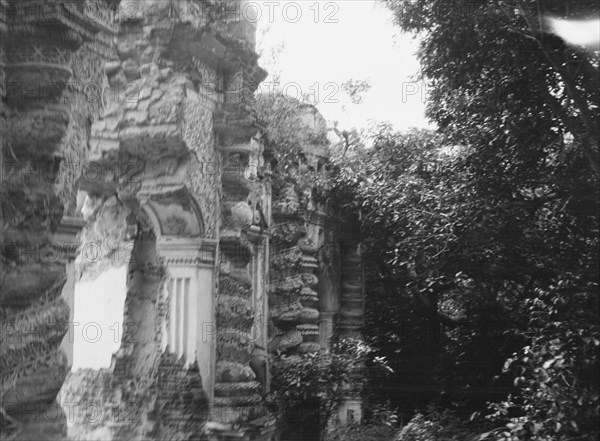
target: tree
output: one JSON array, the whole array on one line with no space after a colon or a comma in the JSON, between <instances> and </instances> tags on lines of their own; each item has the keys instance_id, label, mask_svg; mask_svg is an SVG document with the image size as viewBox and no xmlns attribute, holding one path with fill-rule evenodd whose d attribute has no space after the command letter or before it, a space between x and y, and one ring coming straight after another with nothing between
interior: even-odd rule
<instances>
[{"instance_id":1,"label":"tree","mask_svg":"<svg viewBox=\"0 0 600 441\"><path fill-rule=\"evenodd\" d=\"M388 323L371 320L371 332L383 351L399 350L403 357L391 355L398 364L428 356L429 373L413 372L420 384L431 388L430 398L464 410L483 410L485 401L501 403L491 418L506 425L503 431L515 439L592 439L598 435L599 401L597 371L599 366L598 269L598 59L584 49L569 46L545 28L544 16L563 16L566 9L582 14L597 10L596 2L520 1L445 2L388 0L403 30L419 33L422 79L429 89L428 115L440 127L437 135L421 133L397 134L383 126L373 134L374 148L340 164L338 192L350 208L360 212L364 232L371 249L370 305L382 315L391 298L400 317ZM402 338L402 321L420 335ZM409 352L424 338L421 354ZM513 359L502 375L502 358Z\"/></svg>"},{"instance_id":2,"label":"tree","mask_svg":"<svg viewBox=\"0 0 600 441\"><path fill-rule=\"evenodd\" d=\"M431 398L445 396L450 401L460 399L473 406L493 397L488 390L507 357L517 348L511 338L502 337L501 331L511 324L496 292L484 283L492 278L494 259L502 258L492 251L501 244L491 242L490 231L493 225L485 225L484 216L491 210L488 203L471 189L467 177L460 173L463 156L461 149L452 147L442 136L426 131L415 131L403 134L394 132L389 125L379 125L364 135L372 148L359 150L352 157L342 158L338 164L333 198L349 210L360 212L362 232L367 250L368 322L365 332L371 344L388 357L395 372L395 388L385 387L398 405L425 406ZM486 266L481 257L487 254L490 264Z\"/></svg>"},{"instance_id":3,"label":"tree","mask_svg":"<svg viewBox=\"0 0 600 441\"><path fill-rule=\"evenodd\" d=\"M394 13L400 26L406 31L418 33L421 38L419 55L422 68L421 75L431 91L428 103L428 114L446 132L459 141L478 139L500 158L503 151L512 151L514 159L533 160L549 154L549 146L555 154L584 154L598 178L600 171L598 160L598 90L599 86L598 57L584 48L568 45L546 25L546 18L598 15L599 9L597 2L586 0L488 0L480 2L457 0L450 2L385 0ZM573 144L567 148L562 139L567 134L573 137Z\"/></svg>"},{"instance_id":4,"label":"tree","mask_svg":"<svg viewBox=\"0 0 600 441\"><path fill-rule=\"evenodd\" d=\"M562 420L560 436L573 436L573 431L592 435L598 415L598 381L591 373L600 366L597 351L598 336L597 257L598 233L593 217L569 203L575 196L541 198L536 204L480 185L487 178L472 171L473 148L454 146L443 135L420 131L400 134L383 124L369 134L374 147L338 161L334 198L345 208L359 213L367 250L368 322L365 334L378 353L387 357L396 374L394 381L383 383L382 391L389 390L401 403L423 408L430 399L462 411L485 413L485 402L504 402L503 409L510 411L494 413L496 420L508 422L525 440L533 434L522 430L539 426L544 421ZM560 381L570 384L567 395L552 395ZM505 369L510 375L501 375L506 358L513 360ZM533 387L542 376L545 380L538 389ZM521 418L519 426L512 420L515 413ZM537 194L523 193L533 199Z\"/></svg>"},{"instance_id":5,"label":"tree","mask_svg":"<svg viewBox=\"0 0 600 441\"><path fill-rule=\"evenodd\" d=\"M371 86L368 80L349 79L341 84L341 88L348 96L352 104L359 104L362 102L364 93L370 90Z\"/></svg>"}]
</instances>

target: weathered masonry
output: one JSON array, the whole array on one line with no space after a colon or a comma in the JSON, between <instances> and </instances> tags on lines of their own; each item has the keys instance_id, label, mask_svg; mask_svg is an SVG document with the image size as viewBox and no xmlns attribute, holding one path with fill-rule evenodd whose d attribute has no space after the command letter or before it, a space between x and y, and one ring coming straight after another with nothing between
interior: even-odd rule
<instances>
[{"instance_id":1,"label":"weathered masonry","mask_svg":"<svg viewBox=\"0 0 600 441\"><path fill-rule=\"evenodd\" d=\"M146 0L137 2L112 0L0 0L0 92L2 96L1 213L0 340L1 439L136 439L276 440L275 415L268 414L263 397L268 384L268 366L256 368L257 348L279 348L301 352L326 351L333 333L358 336L363 319L363 289L358 241L325 209L289 188L287 200L271 200L270 164L265 159L260 124L253 111L254 93L266 74L257 64L254 24L239 13L246 0ZM73 383L63 386L73 359L73 345L67 334L73 321L74 286L82 280L95 280L110 268L127 265L126 293L121 344L108 370L80 373ZM360 419L360 398L351 392L340 409L340 419ZM96 418L79 421L65 403L101 409ZM324 131L322 116L307 108L307 130ZM308 158L327 158L327 146L306 143ZM86 255L93 243L94 259ZM62 406L56 401L62 387Z\"/></svg>"}]
</instances>

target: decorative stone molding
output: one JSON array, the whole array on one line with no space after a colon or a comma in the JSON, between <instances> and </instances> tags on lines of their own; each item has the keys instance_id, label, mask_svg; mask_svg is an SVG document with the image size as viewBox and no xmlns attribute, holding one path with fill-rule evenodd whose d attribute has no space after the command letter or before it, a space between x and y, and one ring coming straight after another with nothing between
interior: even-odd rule
<instances>
[{"instance_id":1,"label":"decorative stone molding","mask_svg":"<svg viewBox=\"0 0 600 441\"><path fill-rule=\"evenodd\" d=\"M157 251L167 267L174 266L203 267L214 268L217 245L217 241L203 238L189 238L163 237L157 240Z\"/></svg>"},{"instance_id":2,"label":"decorative stone molding","mask_svg":"<svg viewBox=\"0 0 600 441\"><path fill-rule=\"evenodd\" d=\"M214 387L215 340L214 283L215 262L218 244L215 240L200 238L163 237L157 239L156 246L157 252L168 274L168 278L164 286L164 298L168 308L162 320L162 350L184 358L186 367L197 361L204 391L211 401Z\"/></svg>"},{"instance_id":3,"label":"decorative stone molding","mask_svg":"<svg viewBox=\"0 0 600 441\"><path fill-rule=\"evenodd\" d=\"M218 310L228 312L217 315L218 343L217 372L227 372L226 366L235 364L247 367L258 347L265 345L267 298L265 287L268 268L268 222L263 208L270 204L266 181L257 171L264 163L258 123L251 109L254 91L266 73L259 68L242 46L228 54L221 53L222 40L214 43L213 53L220 57L219 68L224 72L222 101L215 108L213 122L223 166L221 177L222 192L220 230L220 260ZM237 381L232 377L220 375L220 381L217 385L218 397L215 401L214 418L222 423L247 423L264 415L265 411L257 375L265 387L264 373L250 370L251 376ZM246 321L247 308L240 308L240 298L251 307L252 322ZM238 432L235 436L244 437L245 429ZM253 362L254 369L259 365ZM215 63L209 59L208 64Z\"/></svg>"},{"instance_id":4,"label":"decorative stone molding","mask_svg":"<svg viewBox=\"0 0 600 441\"><path fill-rule=\"evenodd\" d=\"M241 133L237 130L233 136L231 126L224 137L235 140L232 144L220 146L224 164L221 180L223 191L220 228L220 252L219 295L217 299L217 344L217 372L226 372L231 364L248 367L257 346L264 344L264 335L256 335L257 327L266 328L264 320L266 305L264 285L268 263L264 250L268 239L265 222L256 213L251 199L265 196L265 183L257 178L255 166L260 160L261 147L254 138L239 139ZM250 377L220 376L216 385L213 418L222 423L244 423L258 418L265 414L260 383L256 381L257 373L250 370ZM246 135L257 133L254 126ZM244 431L239 431L236 436L243 436ZM259 379L265 375L259 372Z\"/></svg>"},{"instance_id":5,"label":"decorative stone molding","mask_svg":"<svg viewBox=\"0 0 600 441\"><path fill-rule=\"evenodd\" d=\"M1 134L3 151L9 145L15 162L14 173L2 177L2 186L9 189L1 211L5 211L7 201L17 210L1 220L3 233L0 242L4 251L6 238L15 244L10 257L12 265L0 269L0 307L6 311L20 311L11 316L17 329L29 329L28 336L18 332L10 336L0 335L3 365L0 405L3 414L17 422L16 432L8 434L0 426L0 438L31 439L44 435L45 439L66 439L66 418L54 401L69 369L68 346L61 345L61 339L67 331L70 319L69 297L74 285L74 259L77 252L77 235L83 224L79 219L63 218L63 202L61 192L67 190L59 178L59 163L66 157L64 148L77 111L66 84L74 73L72 61L74 55L103 31L103 27L88 18L84 2L34 1L2 1L0 5L0 86L2 113L6 118ZM43 250L45 254L32 256L33 251ZM2 151L0 161L3 172L5 167ZM22 412L26 408L34 411Z\"/></svg>"},{"instance_id":6,"label":"decorative stone molding","mask_svg":"<svg viewBox=\"0 0 600 441\"><path fill-rule=\"evenodd\" d=\"M250 109L254 90L266 74L257 64L254 42L255 26L250 23L232 22L223 16L222 6L236 2L175 2L136 1L134 14L130 2L122 2L116 15L117 0L87 0L63 3L53 0L11 2L11 17L1 16L0 90L8 117L7 133L17 157L49 162L67 158L80 162L79 169L59 173L56 196L52 185L27 187L33 194L49 206L65 207L65 213L74 214L76 186L101 202L111 197L127 205L125 238L119 236L119 242L134 240L144 251L128 274L127 316L146 325L156 320L153 315L158 309L175 318L161 302L162 287L172 281L180 294L186 293L189 303L178 303L175 312L189 307L188 321L183 321L191 344L177 347L177 355L195 355L205 392L212 398L216 372L221 382L215 404L234 413L237 422L244 423L262 413L259 389L250 367L225 360L216 367L216 333L214 312L218 285L245 300L237 303L227 295L220 296L229 321L235 316L233 305L250 305L263 313L266 309L266 284L268 264L269 197L258 169L263 165L258 122ZM63 291L72 291L77 229L82 226L82 220L66 218L59 224L62 213L53 213L39 224L59 226L56 232L44 231L32 239L43 241L51 237L64 262L32 263L6 276L6 286L16 285L1 292L1 305L27 308L51 290L56 280L68 279ZM157 311L157 334L139 345L123 345L118 356L118 369L110 374L116 382L126 377L117 372L148 372L160 349L160 315ZM44 400L51 400L61 384L64 364L54 357L54 345L40 362L48 364L24 380L49 379ZM234 164L236 154L245 165L240 174L249 177L220 202L222 163ZM228 237L220 227L221 206L232 200L234 235ZM95 104L84 102L85 85L108 85ZM222 255L230 269L217 284L215 272ZM80 176L83 164L99 167L103 176ZM253 430L231 431L237 436L244 433L253 438L269 431L255 424ZM177 362L157 371L162 379L182 369ZM211 3L219 12L209 24L201 8ZM63 300L57 300L61 320L67 316ZM76 98L63 106L50 103L63 98ZM203 90L208 79L216 83L214 90ZM167 438L164 434L149 430L145 435ZM18 84L6 93L5 80ZM28 92L49 86L44 95ZM239 144L248 145L240 150L222 148ZM197 387L184 393L201 396ZM233 348L229 353L244 352L246 348ZM19 383L15 395L27 388ZM170 419L175 428L179 414ZM141 165L131 170L128 161ZM205 420L205 414L195 414L195 418ZM54 307L46 303L42 313ZM171 279L164 279L164 269Z\"/></svg>"}]
</instances>

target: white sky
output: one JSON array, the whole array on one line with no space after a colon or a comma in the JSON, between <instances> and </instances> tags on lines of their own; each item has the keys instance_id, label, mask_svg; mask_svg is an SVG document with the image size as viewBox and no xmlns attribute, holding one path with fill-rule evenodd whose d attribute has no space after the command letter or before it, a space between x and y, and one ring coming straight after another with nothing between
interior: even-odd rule
<instances>
[{"instance_id":1,"label":"white sky","mask_svg":"<svg viewBox=\"0 0 600 441\"><path fill-rule=\"evenodd\" d=\"M110 367L112 354L117 352L120 346L123 329L123 318L126 287L127 265L116 268L112 268L103 273L92 282L76 282L74 297L74 322L71 330L73 337L73 364L72 369L89 368L97 369Z\"/></svg>"},{"instance_id":2,"label":"white sky","mask_svg":"<svg viewBox=\"0 0 600 441\"><path fill-rule=\"evenodd\" d=\"M420 66L414 54L418 44L410 35L404 34L393 24L391 12L377 0L310 1L272 1L259 0L251 2L259 13L257 48L264 54L258 62L270 72L279 71L281 86L289 95L296 96L301 91L318 97L316 106L328 121L339 120L342 128L365 127L370 119L390 122L399 130L411 127L426 127L428 124L424 117L424 100L426 93L421 84L412 81ZM371 90L364 94L364 101L357 106L349 103L339 85L350 78L370 81ZM270 91L271 75L261 87L262 91ZM276 51L282 44L282 51ZM274 49L277 55L272 57Z\"/></svg>"}]
</instances>

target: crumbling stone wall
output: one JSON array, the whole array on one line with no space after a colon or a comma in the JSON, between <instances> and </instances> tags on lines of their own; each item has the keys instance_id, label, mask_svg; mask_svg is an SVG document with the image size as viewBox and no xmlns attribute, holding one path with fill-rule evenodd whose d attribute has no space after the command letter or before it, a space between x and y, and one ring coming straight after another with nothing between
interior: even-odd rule
<instances>
[{"instance_id":1,"label":"crumbling stone wall","mask_svg":"<svg viewBox=\"0 0 600 441\"><path fill-rule=\"evenodd\" d=\"M103 39L97 35L109 31L109 23L91 20L90 2L84 1L65 5L58 2L26 2L4 1L0 3L0 60L2 101L0 111L3 123L1 128L2 146L0 158L2 217L0 221L0 314L2 318L2 367L0 371L3 423L0 429L2 436L18 439L59 439L65 436L66 418L54 400L68 370L68 359L61 348L61 342L68 329L69 309L62 291L73 287L73 283L65 283L72 271L73 247L64 243L69 237L73 239L78 224L63 217L65 206L73 205L74 166L61 166L66 156L73 153L81 163L91 120L85 118L94 115L97 109L89 106L75 82L96 80L102 55L93 56L95 63L79 62L90 51L103 52Z\"/></svg>"},{"instance_id":2,"label":"crumbling stone wall","mask_svg":"<svg viewBox=\"0 0 600 441\"><path fill-rule=\"evenodd\" d=\"M70 439L98 440L151 439L169 440L174 439L184 439L197 440L203 439L204 429L208 414L208 402L203 391L197 365L186 367L174 356L163 352L152 366L153 373L147 377L147 381L135 381L111 370L82 370L72 373L62 392L62 404L68 416L69 434Z\"/></svg>"},{"instance_id":3,"label":"crumbling stone wall","mask_svg":"<svg viewBox=\"0 0 600 441\"><path fill-rule=\"evenodd\" d=\"M256 324L264 325L261 315L268 255L266 231L269 205L264 176L257 171L263 164L257 121L250 110L253 92L265 75L256 62L253 25L224 10L239 1L147 1L119 6L119 1L85 0L78 2L0 2L2 114L7 122L2 128L2 274L0 282L0 318L17 329L32 325L35 337L2 333L2 434L19 440L43 435L47 439L65 439L65 417L32 425L31 412L21 413L20 404L35 405L34 416L48 412L69 368L63 340L69 318L68 301L78 277L92 279L112 265L124 264L115 254L124 250L124 243L133 245L124 323L126 335L109 371L86 376L82 386L95 392L92 398L84 394L79 399L95 399L102 403L113 398L136 408L144 424L122 424L103 435L135 437L191 439L200 436L209 418L222 422L209 428L212 436L256 433L239 425L261 415L259 386L248 364L254 345ZM163 287L173 265L184 268L195 278L208 308L207 333L218 333L214 342L203 346L199 333L197 349L208 352L199 355L198 365L173 359L163 346L162 325L174 318L168 316L169 298ZM80 251L76 264L76 233L83 226L80 241L99 243L101 255L91 263ZM243 176L247 167L252 184L228 191L224 170ZM42 249L44 259L21 252ZM225 344L228 334L241 337L232 344ZM245 290L228 290L235 279ZM200 402L214 407L210 418L207 405L199 411ZM90 435L97 428L79 428ZM49 320L55 327L52 332L46 330ZM44 93L30 93L40 86Z\"/></svg>"},{"instance_id":4,"label":"crumbling stone wall","mask_svg":"<svg viewBox=\"0 0 600 441\"><path fill-rule=\"evenodd\" d=\"M329 147L326 141L326 122L315 108L283 96L271 101L287 112L283 120L275 118L268 133L276 140L271 142L271 149L290 149L277 155L283 162L274 181L273 192L273 224L271 229L270 292L270 317L274 326L270 338L270 351L282 351L292 356L320 351L327 355L334 339L359 338L364 319L364 288L360 244L360 233L352 219L341 218L327 198L327 190L314 186L320 177L326 177L329 160ZM351 375L357 380L339 392L337 419L342 425L360 422L362 413L360 378L364 373L359 369ZM293 420L292 415L286 424L307 425L306 419ZM290 133L289 126L293 127L299 133Z\"/></svg>"},{"instance_id":5,"label":"crumbling stone wall","mask_svg":"<svg viewBox=\"0 0 600 441\"><path fill-rule=\"evenodd\" d=\"M269 390L265 353L268 346L305 354L327 349L334 323L354 336L360 328L360 256L344 251L356 248L356 239L329 232L338 221L314 199L310 188L297 188L280 180L272 207L270 166L264 157L262 126L254 110L254 93L266 73L257 65L254 25L237 13L247 0L144 1L122 4L115 0L82 0L77 2L0 0L0 90L2 94L1 209L0 342L0 434L9 439L65 439L67 417L55 401L69 368L69 344L65 341L75 283L81 278L93 279L111 266L129 264L122 345L108 370L75 374L64 388L66 398L80 405L99 404L103 413L98 421L75 421L76 433L90 437L161 439L268 439L273 436L272 417L265 409L263 395ZM175 317L169 313L175 294L165 288L176 272L189 281L194 308L184 353L176 355L164 337ZM319 168L326 159L324 121L310 105L301 118L309 128L303 141L306 161L298 166ZM83 251L92 243L101 254L91 257ZM130 422L120 420L124 412L134 416ZM269 318L274 332L266 333Z\"/></svg>"}]
</instances>

